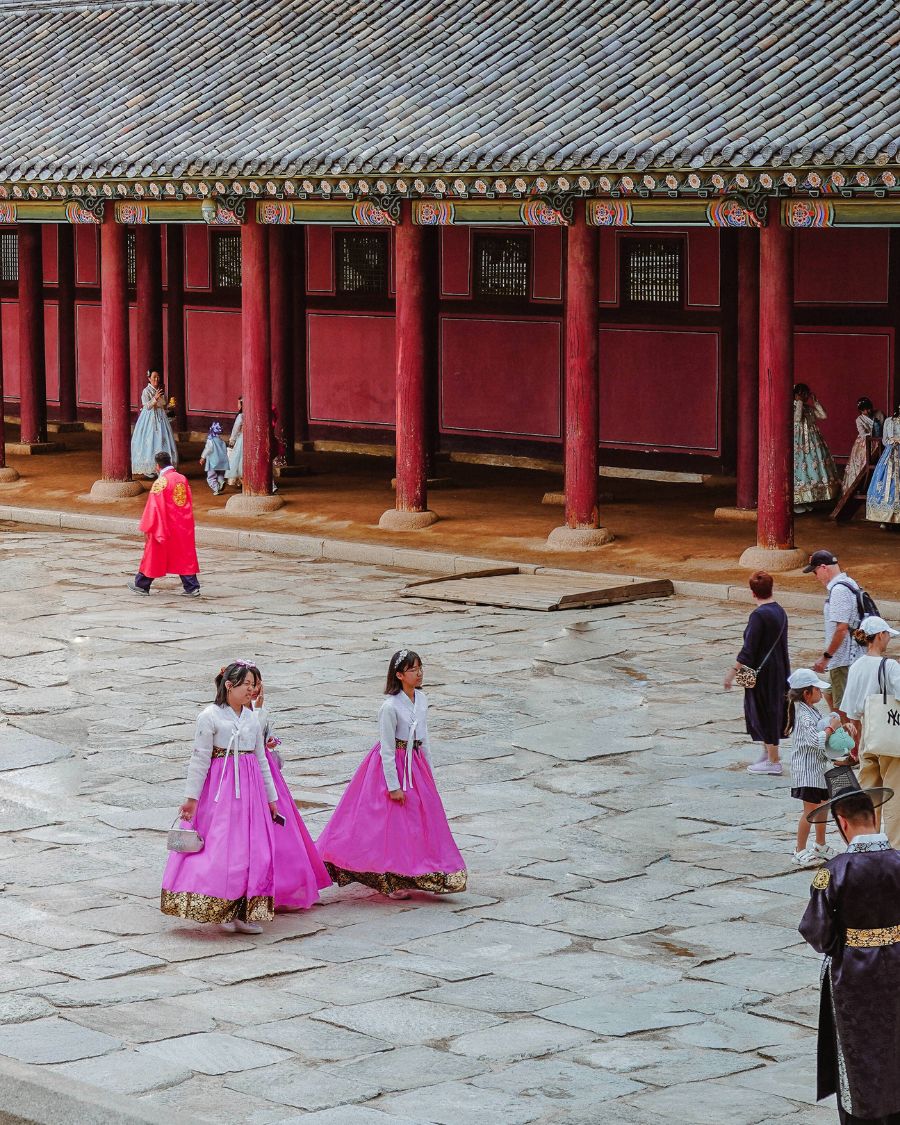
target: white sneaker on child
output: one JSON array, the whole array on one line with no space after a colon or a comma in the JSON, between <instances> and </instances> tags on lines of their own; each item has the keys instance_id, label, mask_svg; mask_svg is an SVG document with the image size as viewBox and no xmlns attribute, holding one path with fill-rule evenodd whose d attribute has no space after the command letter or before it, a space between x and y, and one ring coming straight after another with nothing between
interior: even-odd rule
<instances>
[{"instance_id":1,"label":"white sneaker on child","mask_svg":"<svg viewBox=\"0 0 900 1125\"><path fill-rule=\"evenodd\" d=\"M816 852L809 848L806 848L799 851L794 851L792 857L793 863L800 867L806 867L817 864L821 862L821 858Z\"/></svg>"},{"instance_id":2,"label":"white sneaker on child","mask_svg":"<svg viewBox=\"0 0 900 1125\"><path fill-rule=\"evenodd\" d=\"M223 932L233 934L236 932L236 925L234 921L233 921L220 924L220 930Z\"/></svg>"},{"instance_id":3,"label":"white sneaker on child","mask_svg":"<svg viewBox=\"0 0 900 1125\"><path fill-rule=\"evenodd\" d=\"M826 843L827 844L820 844L816 843L811 850L820 858L824 860L828 860L834 857L837 853L835 849Z\"/></svg>"}]
</instances>

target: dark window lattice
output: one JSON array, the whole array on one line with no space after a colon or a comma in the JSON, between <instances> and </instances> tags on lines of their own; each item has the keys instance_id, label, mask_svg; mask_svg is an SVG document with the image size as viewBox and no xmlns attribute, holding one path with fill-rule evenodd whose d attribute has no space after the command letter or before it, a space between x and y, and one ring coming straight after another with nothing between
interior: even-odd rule
<instances>
[{"instance_id":1,"label":"dark window lattice","mask_svg":"<svg viewBox=\"0 0 900 1125\"><path fill-rule=\"evenodd\" d=\"M683 241L679 239L626 239L625 244L625 279L624 290L627 303L653 305L681 305Z\"/></svg>"},{"instance_id":2,"label":"dark window lattice","mask_svg":"<svg viewBox=\"0 0 900 1125\"><path fill-rule=\"evenodd\" d=\"M477 237L475 245L475 292L477 296L486 297L527 298L529 289L529 261L530 241L529 237L503 236Z\"/></svg>"},{"instance_id":3,"label":"dark window lattice","mask_svg":"<svg viewBox=\"0 0 900 1125\"><path fill-rule=\"evenodd\" d=\"M241 255L241 240L239 234L232 234L216 233L213 237L214 279L215 287L219 289L239 289L241 285L242 260Z\"/></svg>"},{"instance_id":4,"label":"dark window lattice","mask_svg":"<svg viewBox=\"0 0 900 1125\"><path fill-rule=\"evenodd\" d=\"M337 270L337 293L388 296L388 237L382 233L338 232L336 244Z\"/></svg>"},{"instance_id":5,"label":"dark window lattice","mask_svg":"<svg viewBox=\"0 0 900 1125\"><path fill-rule=\"evenodd\" d=\"M0 236L0 280L9 282L18 280L18 234L14 232L2 232Z\"/></svg>"}]
</instances>

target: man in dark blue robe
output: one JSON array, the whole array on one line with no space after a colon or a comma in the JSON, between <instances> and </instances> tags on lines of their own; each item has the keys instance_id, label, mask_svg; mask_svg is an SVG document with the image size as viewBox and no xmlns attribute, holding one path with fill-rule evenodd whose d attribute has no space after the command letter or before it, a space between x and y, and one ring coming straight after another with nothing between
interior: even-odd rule
<instances>
[{"instance_id":1,"label":"man in dark blue robe","mask_svg":"<svg viewBox=\"0 0 900 1125\"><path fill-rule=\"evenodd\" d=\"M900 1125L900 852L893 850L884 834L877 831L875 808L893 796L893 791L882 787L863 790L851 768L843 765L825 773L830 800L808 815L811 822L823 820L831 812L849 848L818 869L812 881L810 901L798 929L813 948L824 954L819 1021L817 1098L837 1094L841 1125Z\"/></svg>"}]
</instances>

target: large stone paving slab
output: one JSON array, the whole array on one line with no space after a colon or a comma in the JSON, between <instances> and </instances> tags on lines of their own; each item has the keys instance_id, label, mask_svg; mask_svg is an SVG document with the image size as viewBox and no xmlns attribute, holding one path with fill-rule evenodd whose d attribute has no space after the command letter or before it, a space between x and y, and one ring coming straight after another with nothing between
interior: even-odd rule
<instances>
[{"instance_id":1,"label":"large stone paving slab","mask_svg":"<svg viewBox=\"0 0 900 1125\"><path fill-rule=\"evenodd\" d=\"M818 963L795 932L811 879L789 863L795 817L787 779L749 777L740 695L721 692L721 677L739 647L746 608L681 599L552 615L396 600L408 577L385 568L204 550L204 597L185 605L171 579L140 601L123 589L138 547L130 540L19 529L0 538L4 595L0 591L0 865L0 1050L173 1114L250 1125L597 1125L597 1121L818 1125L834 1112L812 1105ZM313 911L281 915L257 938L179 922L157 912L165 832L180 801L197 711L211 698L213 673L233 655L259 660L282 739L286 776L314 835L320 832L352 772L374 741L387 655L412 645L425 656L436 777L471 876L466 894L388 901L361 887L328 890ZM820 649L820 617L791 614L793 655L803 661Z\"/></svg>"}]
</instances>

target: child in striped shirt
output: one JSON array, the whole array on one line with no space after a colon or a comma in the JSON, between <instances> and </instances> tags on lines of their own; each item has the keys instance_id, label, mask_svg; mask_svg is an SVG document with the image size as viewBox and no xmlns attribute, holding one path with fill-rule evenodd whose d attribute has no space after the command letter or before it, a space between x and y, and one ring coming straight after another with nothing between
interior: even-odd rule
<instances>
[{"instance_id":1,"label":"child in striped shirt","mask_svg":"<svg viewBox=\"0 0 900 1125\"><path fill-rule=\"evenodd\" d=\"M829 798L824 775L829 764L825 751L827 741L840 724L840 717L835 713L825 717L815 707L829 686L810 669L797 669L788 679L789 714L785 734L792 734L791 769L791 796L803 802L803 810L799 820L793 862L802 867L830 859L835 853L826 843L825 834L826 822L816 823L816 844L811 848L807 846L811 826L806 816Z\"/></svg>"}]
</instances>

